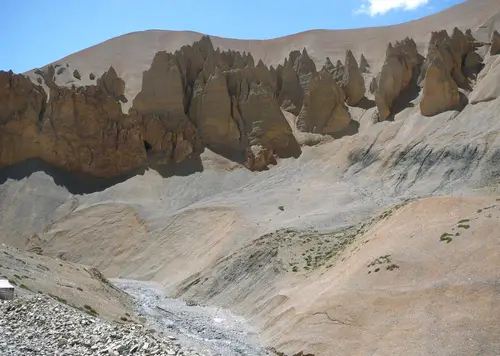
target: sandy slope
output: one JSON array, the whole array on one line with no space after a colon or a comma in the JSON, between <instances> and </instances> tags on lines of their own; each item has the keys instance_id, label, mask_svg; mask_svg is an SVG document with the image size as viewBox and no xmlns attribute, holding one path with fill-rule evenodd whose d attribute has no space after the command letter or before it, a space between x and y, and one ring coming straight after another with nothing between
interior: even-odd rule
<instances>
[{"instance_id":1,"label":"sandy slope","mask_svg":"<svg viewBox=\"0 0 500 356\"><path fill-rule=\"evenodd\" d=\"M224 50L250 51L256 60L261 59L268 65L276 65L283 62L291 51L306 48L318 66L322 65L328 55L335 64L336 59L344 60L346 50L350 48L358 59L362 52L373 67L373 75L377 74L382 63L388 43L400 40L407 36L413 37L419 46L419 51L424 55L431 31L443 29L450 31L456 26L464 30L470 28L477 32L478 39L488 41L493 27L500 29L498 24L488 23L488 19L500 11L500 4L495 0L469 0L437 14L418 20L394 26L348 30L314 30L269 40L241 40L212 37L213 45ZM92 72L98 77L112 65L126 82L125 94L130 103L142 87L142 72L148 69L156 52L163 50L174 51L186 44L190 44L201 37L201 33L152 30L132 33L117 37L65 57L55 62L65 66L68 62L69 68L57 78L57 84L90 84L89 75ZM71 74L76 67L82 76L82 81L75 80ZM477 28L485 24L483 28Z\"/></svg>"}]
</instances>

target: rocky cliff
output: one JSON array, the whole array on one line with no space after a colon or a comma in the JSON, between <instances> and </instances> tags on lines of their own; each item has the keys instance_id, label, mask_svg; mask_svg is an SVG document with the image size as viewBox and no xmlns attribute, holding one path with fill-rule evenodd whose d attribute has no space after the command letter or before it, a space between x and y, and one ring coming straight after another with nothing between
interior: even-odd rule
<instances>
[{"instance_id":1,"label":"rocky cliff","mask_svg":"<svg viewBox=\"0 0 500 356\"><path fill-rule=\"evenodd\" d=\"M359 65L350 49L345 53L345 61L333 64L328 57L319 72L306 49L292 51L278 68L268 67L260 59L257 64L251 54L215 49L208 35L172 53L158 52L142 78L142 90L133 98L125 98L126 84L111 66L99 79L91 78L91 86L57 85L56 78L68 71L71 78L81 81L82 76L77 69L71 72L69 68L50 66L36 71L36 81L8 72L0 72L0 167L18 163L30 158L37 158L69 171L86 173L99 177L113 177L148 166L174 166L190 159L197 159L206 147L253 170L264 170L278 158L297 157L302 153L293 131L342 137L353 122L351 107L359 105L366 93L365 78L371 79L368 92L374 95L376 121L383 121L393 116L410 101L417 100L422 115L432 116L448 110L460 110L463 96L468 95L481 68L483 59L477 52L478 46L470 31L463 32L455 28L450 37L446 31L432 32L426 57L419 55L415 41L410 38L388 45L385 60L380 73L370 73L370 65L362 54ZM492 32L490 56L498 52L498 32ZM130 101L131 106L127 113L123 112L123 104ZM295 121L288 122L284 114L293 116Z\"/></svg>"}]
</instances>

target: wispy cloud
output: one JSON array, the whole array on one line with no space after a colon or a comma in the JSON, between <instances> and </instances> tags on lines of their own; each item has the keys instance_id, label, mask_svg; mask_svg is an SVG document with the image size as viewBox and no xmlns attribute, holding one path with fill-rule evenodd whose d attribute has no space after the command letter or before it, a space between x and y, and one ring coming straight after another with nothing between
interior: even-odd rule
<instances>
[{"instance_id":1,"label":"wispy cloud","mask_svg":"<svg viewBox=\"0 0 500 356\"><path fill-rule=\"evenodd\" d=\"M357 14L368 14L372 16L382 15L392 10L400 9L405 10L414 10L420 7L429 3L429 0L362 0L365 2L354 12Z\"/></svg>"}]
</instances>

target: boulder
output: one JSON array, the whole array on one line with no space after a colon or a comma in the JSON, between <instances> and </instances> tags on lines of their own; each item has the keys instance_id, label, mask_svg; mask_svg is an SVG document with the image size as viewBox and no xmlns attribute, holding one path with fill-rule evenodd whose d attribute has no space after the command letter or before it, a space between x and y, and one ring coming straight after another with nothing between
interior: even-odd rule
<instances>
[{"instance_id":1,"label":"boulder","mask_svg":"<svg viewBox=\"0 0 500 356\"><path fill-rule=\"evenodd\" d=\"M73 72L73 77L79 80L81 80L81 76L78 70L76 68Z\"/></svg>"},{"instance_id":2,"label":"boulder","mask_svg":"<svg viewBox=\"0 0 500 356\"><path fill-rule=\"evenodd\" d=\"M268 166L277 164L276 158L272 150L273 149L265 148L259 145L255 145L246 149L245 154L245 159L244 166L253 171L262 171L268 169Z\"/></svg>"}]
</instances>

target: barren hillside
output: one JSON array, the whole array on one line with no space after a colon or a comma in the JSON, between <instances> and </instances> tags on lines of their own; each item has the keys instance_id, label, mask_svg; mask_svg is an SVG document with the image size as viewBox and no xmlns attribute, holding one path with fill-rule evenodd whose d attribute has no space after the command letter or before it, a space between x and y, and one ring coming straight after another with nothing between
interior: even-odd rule
<instances>
[{"instance_id":1,"label":"barren hillside","mask_svg":"<svg viewBox=\"0 0 500 356\"><path fill-rule=\"evenodd\" d=\"M500 168L500 3L490 0L470 0L427 18L391 27L342 31L311 31L272 40L246 41L210 37L188 32L148 31L120 36L69 56L24 76L0 71L0 143L0 241L21 256L34 249L44 255L27 257L55 267L50 273L67 282L72 273L89 286L96 282L74 268L97 267L106 277L154 282L164 287L168 296L228 309L248 320L259 334L262 345L281 354L344 355L500 355L498 336L499 241L495 234L500 220L499 186ZM129 302L111 290L96 288L104 309L111 299L110 317L120 315ZM0 257L0 271L12 278L15 258ZM44 291L58 287L50 281L32 288ZM76 301L90 296L69 291Z\"/></svg>"}]
</instances>

